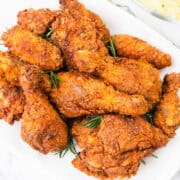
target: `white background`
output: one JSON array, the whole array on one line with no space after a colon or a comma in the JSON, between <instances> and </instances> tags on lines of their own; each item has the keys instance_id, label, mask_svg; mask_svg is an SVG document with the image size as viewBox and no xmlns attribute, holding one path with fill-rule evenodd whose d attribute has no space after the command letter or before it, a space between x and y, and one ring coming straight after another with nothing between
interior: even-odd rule
<instances>
[{"instance_id":1,"label":"white background","mask_svg":"<svg viewBox=\"0 0 180 180\"><path fill-rule=\"evenodd\" d=\"M20 121L13 126L10 126L1 120L0 125L0 180L69 180L73 179L78 180L93 180L93 177L89 177L73 168L70 162L74 155L69 154L63 159L58 159L57 155L51 154L45 156L33 150L20 139ZM80 0L83 2L92 10L99 13L111 31L112 34L117 33L123 33L132 34L146 40L150 43L171 54L173 59L173 66L162 71L162 78L165 73L172 71L180 72L180 51L174 47L171 43L167 41L161 36L133 17L116 7L111 5L107 0ZM160 158L156 159L151 157L146 159L146 165L141 165L137 175L131 179L136 180L170 180L178 170L180 167L180 130L174 139L165 147L154 153ZM58 2L55 0L15 0L7 0L3 1L1 0L0 13L0 28L1 32L4 31L16 22L16 14L19 10L30 7L39 8L41 7L58 8Z\"/></svg>"}]
</instances>

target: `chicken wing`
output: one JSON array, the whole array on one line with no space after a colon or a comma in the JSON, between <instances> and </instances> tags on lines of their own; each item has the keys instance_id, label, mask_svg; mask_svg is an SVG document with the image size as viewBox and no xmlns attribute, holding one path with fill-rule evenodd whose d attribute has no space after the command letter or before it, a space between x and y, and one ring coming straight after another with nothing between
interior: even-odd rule
<instances>
[{"instance_id":1,"label":"chicken wing","mask_svg":"<svg viewBox=\"0 0 180 180\"><path fill-rule=\"evenodd\" d=\"M97 128L93 129L89 127L85 127L83 124L87 122L87 118L79 122L75 122L72 128L72 133L77 141L78 145L82 148L86 149L80 153L81 160L77 158L71 163L77 168L86 173L90 175L96 176L100 178L111 178L128 176L129 177L137 172L141 159L146 156L151 154L154 150L165 145L168 141L168 137L164 135L162 131L152 126L146 121L139 117L134 118L126 117L115 115L104 115L99 126Z\"/></svg>"},{"instance_id":2,"label":"chicken wing","mask_svg":"<svg viewBox=\"0 0 180 180\"><path fill-rule=\"evenodd\" d=\"M159 101L161 92L161 85L160 74L158 70L148 63L144 61L137 61L132 59L118 58L114 58L107 56L101 56L97 53L93 53L85 51L77 51L74 55L73 59L71 62L73 68L78 70L82 72L87 72L92 74L101 78L110 84L116 89L125 93L132 94L136 94L143 95L147 99L151 106Z\"/></svg>"},{"instance_id":3,"label":"chicken wing","mask_svg":"<svg viewBox=\"0 0 180 180\"><path fill-rule=\"evenodd\" d=\"M19 12L17 18L18 16L18 25L22 27L22 28L35 33L36 34L42 34L46 32L51 25L51 24L56 18L59 14L59 11L53 11L49 9L40 9L36 10L32 9L26 9L24 10Z\"/></svg>"},{"instance_id":4,"label":"chicken wing","mask_svg":"<svg viewBox=\"0 0 180 180\"><path fill-rule=\"evenodd\" d=\"M154 65L156 68L161 69L167 66L170 66L171 64L171 59L170 55L165 53L150 45L146 42L142 40L132 36L128 35L115 35L114 38L115 45L117 52L117 54L121 57L123 57L135 59L141 59L145 60L150 63Z\"/></svg>"},{"instance_id":5,"label":"chicken wing","mask_svg":"<svg viewBox=\"0 0 180 180\"><path fill-rule=\"evenodd\" d=\"M13 124L14 122L14 120L19 120L24 109L25 99L21 88L12 86L6 80L2 78L0 78L0 119L3 119L10 124Z\"/></svg>"},{"instance_id":6,"label":"chicken wing","mask_svg":"<svg viewBox=\"0 0 180 180\"><path fill-rule=\"evenodd\" d=\"M67 145L68 139L68 133L66 125L52 106L49 102L47 96L43 92L41 88L41 82L42 80L40 75L42 74L37 67L33 66L25 66L21 72L20 82L24 92L26 100L26 104L22 118L22 122L21 133L22 139L35 149L45 154L51 152L58 151L56 150L63 149Z\"/></svg>"},{"instance_id":7,"label":"chicken wing","mask_svg":"<svg viewBox=\"0 0 180 180\"><path fill-rule=\"evenodd\" d=\"M163 93L162 98L159 105L158 104L157 110L155 114L155 119L154 121L157 127L161 128L168 136L172 137L175 135L175 131L180 124L180 99L178 96L178 90L180 87L180 73L173 73L165 76L163 87Z\"/></svg>"},{"instance_id":8,"label":"chicken wing","mask_svg":"<svg viewBox=\"0 0 180 180\"><path fill-rule=\"evenodd\" d=\"M55 44L62 49L63 53L65 57L66 64L69 69L74 69L83 72L90 73L103 79L108 83L112 85L116 89L126 93L133 94L139 94L145 96L151 105L158 102L161 91L161 85L159 73L157 69L145 62L141 62L134 60L128 62L124 60L110 57L108 53L104 43L98 35L96 26L93 21L88 17L89 11L85 9L82 5L75 0L71 0L69 1L63 1L62 6L62 10L61 14L52 25L53 30L52 39Z\"/></svg>"},{"instance_id":9,"label":"chicken wing","mask_svg":"<svg viewBox=\"0 0 180 180\"><path fill-rule=\"evenodd\" d=\"M2 39L4 40L5 44L9 49L11 53L18 57L22 60L31 64L39 66L44 70L57 70L63 66L63 62L61 57L61 53L59 49L50 43L43 39L28 31L22 29L21 27L16 26L11 29L4 33L3 32Z\"/></svg>"},{"instance_id":10,"label":"chicken wing","mask_svg":"<svg viewBox=\"0 0 180 180\"><path fill-rule=\"evenodd\" d=\"M58 74L58 77L62 80L59 84L59 89L52 89L50 94L51 100L57 107L60 113L64 114L66 117L73 118L85 115L113 112L129 115L139 115L147 112L148 108L148 104L144 97L140 95L128 95L115 90L112 86L106 84L102 81L88 75L83 74L76 72L63 72Z\"/></svg>"}]
</instances>

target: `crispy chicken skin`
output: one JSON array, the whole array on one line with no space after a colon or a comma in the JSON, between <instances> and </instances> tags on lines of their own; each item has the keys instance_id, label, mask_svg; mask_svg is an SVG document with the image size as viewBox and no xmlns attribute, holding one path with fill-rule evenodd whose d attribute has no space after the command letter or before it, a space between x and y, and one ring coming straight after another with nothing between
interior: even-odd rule
<instances>
[{"instance_id":1,"label":"crispy chicken skin","mask_svg":"<svg viewBox=\"0 0 180 180\"><path fill-rule=\"evenodd\" d=\"M63 13L66 12L72 17L72 21L80 21L82 24L82 21L87 22L91 22L92 25L93 23L94 28L97 32L98 38L99 39L105 42L106 41L108 41L110 37L110 33L109 31L100 17L96 14L85 8L85 6L77 1L78 0L61 0L59 1L62 7ZM87 25L89 25L88 23Z\"/></svg>"},{"instance_id":2,"label":"crispy chicken skin","mask_svg":"<svg viewBox=\"0 0 180 180\"><path fill-rule=\"evenodd\" d=\"M24 109L25 99L21 88L12 86L6 80L2 78L0 78L0 119L3 119L10 124L13 124L14 122L14 120L19 120Z\"/></svg>"},{"instance_id":3,"label":"crispy chicken skin","mask_svg":"<svg viewBox=\"0 0 180 180\"><path fill-rule=\"evenodd\" d=\"M151 155L153 151L153 149L147 149L140 151L130 151L125 153L113 155L108 153L104 152L103 147L99 145L99 148L98 145L96 147L86 150L85 150L79 154L80 158L77 158L72 161L73 166L83 172L90 176L93 176L98 178L99 179L113 179L118 177L122 178L129 177L136 175L138 169L143 158Z\"/></svg>"},{"instance_id":4,"label":"crispy chicken skin","mask_svg":"<svg viewBox=\"0 0 180 180\"><path fill-rule=\"evenodd\" d=\"M21 74L20 83L21 83L26 99L26 103L24 111L22 118L22 122L21 133L22 139L35 149L45 154L47 153L56 151L63 148L67 145L68 139L68 133L66 125L52 106L49 102L47 96L45 95L40 87L41 83L41 78L40 73L38 68L34 66L26 66L22 69Z\"/></svg>"},{"instance_id":5,"label":"crispy chicken skin","mask_svg":"<svg viewBox=\"0 0 180 180\"><path fill-rule=\"evenodd\" d=\"M118 56L123 57L135 59L141 59L145 60L150 63L154 65L156 68L161 69L171 65L171 59L170 55L165 53L150 45L146 42L142 40L132 36L128 35L115 35L114 38L114 40Z\"/></svg>"},{"instance_id":6,"label":"crispy chicken skin","mask_svg":"<svg viewBox=\"0 0 180 180\"><path fill-rule=\"evenodd\" d=\"M5 78L7 82L11 83L10 84L15 86L19 86L19 79L20 73L20 69L23 63L15 57L14 57L7 52L1 52L0 50L0 76Z\"/></svg>"},{"instance_id":7,"label":"crispy chicken skin","mask_svg":"<svg viewBox=\"0 0 180 180\"><path fill-rule=\"evenodd\" d=\"M91 19L95 24L97 32L98 38L104 42L108 41L110 37L110 33L108 29L107 28L104 23L98 15L90 11L89 12L90 17L91 15Z\"/></svg>"},{"instance_id":8,"label":"crispy chicken skin","mask_svg":"<svg viewBox=\"0 0 180 180\"><path fill-rule=\"evenodd\" d=\"M58 15L60 13L57 11L53 11L49 9L40 9L36 10L32 9L26 9L24 10L19 12L17 18L18 16L18 20L17 22L22 28L35 33L38 34L42 34L46 32L51 25L51 24L55 19Z\"/></svg>"},{"instance_id":9,"label":"crispy chicken skin","mask_svg":"<svg viewBox=\"0 0 180 180\"><path fill-rule=\"evenodd\" d=\"M143 95L150 104L151 105L155 104L159 102L161 91L162 86L161 84L160 75L159 71L146 62L141 61L136 61L132 59L117 59L118 63L116 61L111 63L110 62L106 63L106 67L104 71L99 70L99 74L102 78L108 82L120 91L130 94L130 95L135 94Z\"/></svg>"},{"instance_id":10,"label":"crispy chicken skin","mask_svg":"<svg viewBox=\"0 0 180 180\"><path fill-rule=\"evenodd\" d=\"M57 74L62 80L59 85L59 89L52 89L50 94L51 100L57 107L60 113L61 113L67 117L73 118L85 115L113 112L129 115L135 115L133 116L139 115L145 113L148 109L148 104L144 97L140 95L128 95L115 90L112 86L106 84L102 81L86 74L82 74L77 72L64 72Z\"/></svg>"},{"instance_id":11,"label":"crispy chicken skin","mask_svg":"<svg viewBox=\"0 0 180 180\"><path fill-rule=\"evenodd\" d=\"M5 44L9 49L11 53L18 57L22 60L28 63L39 66L44 70L57 70L62 67L63 63L60 50L52 44L45 40L28 31L21 28L21 27L16 26L11 29L4 33L3 32L2 39L4 40Z\"/></svg>"},{"instance_id":12,"label":"crispy chicken skin","mask_svg":"<svg viewBox=\"0 0 180 180\"><path fill-rule=\"evenodd\" d=\"M154 150L165 145L168 141L168 137L164 135L162 131L152 126L146 121L139 117L132 118L115 115L104 115L102 119L101 124L95 129L88 128L83 126L83 123L87 121L86 119L79 122L75 122L72 128L72 133L77 141L78 145L82 148L86 149L80 153L81 160L77 158L72 162L75 167L86 173L90 175L96 176L100 178L112 178L128 176L129 177L132 175L136 174L138 168L141 160L144 157L151 154Z\"/></svg>"},{"instance_id":13,"label":"crispy chicken skin","mask_svg":"<svg viewBox=\"0 0 180 180\"><path fill-rule=\"evenodd\" d=\"M180 99L178 96L178 90L180 87L180 73L173 73L165 76L163 87L163 93L162 98L159 105L158 104L157 110L155 116L155 122L156 126L163 130L168 136L173 137L175 134L175 130L179 127L180 123Z\"/></svg>"},{"instance_id":14,"label":"crispy chicken skin","mask_svg":"<svg viewBox=\"0 0 180 180\"><path fill-rule=\"evenodd\" d=\"M63 1L59 1L61 2L61 8L62 10L60 15L56 20L52 25L53 33L51 37L54 43L60 48L61 48L64 54L67 59L70 59L72 54L75 52L73 51L81 50L85 50L83 49L94 51L99 51L103 53L104 54L108 54L108 50L105 48L103 40L106 41L110 37L109 32L102 21L99 17L99 16L92 13L76 0L67 0Z\"/></svg>"},{"instance_id":15,"label":"crispy chicken skin","mask_svg":"<svg viewBox=\"0 0 180 180\"><path fill-rule=\"evenodd\" d=\"M75 0L69 0L61 2L62 8L61 14L52 25L53 30L52 39L55 44L62 49L65 57L65 61L68 69L73 69L78 71L92 74L101 78L108 83L112 85L116 89L129 94L136 94L143 95L149 102L151 106L159 101L159 97L161 92L161 85L159 73L157 69L145 62L133 60L129 62L118 58L114 58L110 57L108 53L104 43L98 35L98 31L95 27L94 21L91 20L88 15L89 11L85 9L82 5Z\"/></svg>"},{"instance_id":16,"label":"crispy chicken skin","mask_svg":"<svg viewBox=\"0 0 180 180\"><path fill-rule=\"evenodd\" d=\"M120 58L115 58L107 56L101 56L97 53L93 53L85 51L79 51L75 53L75 54L71 63L74 68L82 72L87 72L95 75L103 79L110 84L116 89L123 92L130 94L136 94L143 95L147 99L151 106L159 101L161 92L161 85L160 74L158 70L148 63L144 61L137 61L132 59Z\"/></svg>"}]
</instances>

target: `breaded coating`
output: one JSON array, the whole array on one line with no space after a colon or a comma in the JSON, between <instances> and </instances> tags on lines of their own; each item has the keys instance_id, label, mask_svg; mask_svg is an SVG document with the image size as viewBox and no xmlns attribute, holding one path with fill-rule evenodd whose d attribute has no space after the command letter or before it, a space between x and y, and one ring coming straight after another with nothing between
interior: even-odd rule
<instances>
[{"instance_id":1,"label":"breaded coating","mask_svg":"<svg viewBox=\"0 0 180 180\"><path fill-rule=\"evenodd\" d=\"M11 29L4 33L3 32L2 39L4 40L5 44L9 49L11 53L18 57L22 60L28 63L39 66L44 70L56 70L60 69L63 65L63 61L62 59L60 50L52 44L45 40L26 30L24 30L20 27L16 26Z\"/></svg>"},{"instance_id":2,"label":"breaded coating","mask_svg":"<svg viewBox=\"0 0 180 180\"><path fill-rule=\"evenodd\" d=\"M26 65L28 64L18 59L7 52L1 52L0 50L0 77L3 77L7 82L11 84L11 86L15 86L19 87L21 86L19 82L20 74L21 69ZM49 77L48 75L44 73L42 77L42 85L44 89L45 92L50 92L50 82Z\"/></svg>"},{"instance_id":3,"label":"breaded coating","mask_svg":"<svg viewBox=\"0 0 180 180\"><path fill-rule=\"evenodd\" d=\"M19 79L20 73L20 69L23 64L22 62L15 57L14 57L7 52L1 52L0 50L0 76L5 78L7 82L8 82L12 85L17 86L19 86Z\"/></svg>"},{"instance_id":4,"label":"breaded coating","mask_svg":"<svg viewBox=\"0 0 180 180\"><path fill-rule=\"evenodd\" d=\"M15 120L19 120L20 117L23 112L24 108L25 100L22 89L18 87L11 86L5 79L0 78L0 119L3 119L10 124L13 124Z\"/></svg>"},{"instance_id":5,"label":"breaded coating","mask_svg":"<svg viewBox=\"0 0 180 180\"><path fill-rule=\"evenodd\" d=\"M180 99L178 95L178 90L180 87L180 73L172 73L165 76L163 87L163 93L162 98L159 105L158 104L157 110L155 114L155 119L154 121L156 126L163 130L165 134L166 134L170 137L173 137L175 134L175 130L179 127L180 123Z\"/></svg>"},{"instance_id":6,"label":"breaded coating","mask_svg":"<svg viewBox=\"0 0 180 180\"><path fill-rule=\"evenodd\" d=\"M22 69L21 74L20 82L22 86L25 95L26 101L24 112L22 118L22 122L21 133L22 139L35 149L45 154L50 152L54 152L64 148L67 144L68 140L68 134L67 127L64 121L60 117L59 115L49 102L48 98L40 87L41 85L41 71L37 67L33 66L27 66Z\"/></svg>"},{"instance_id":7,"label":"breaded coating","mask_svg":"<svg viewBox=\"0 0 180 180\"><path fill-rule=\"evenodd\" d=\"M89 12L90 17L91 15L91 19L95 24L98 36L98 38L104 42L108 41L110 37L110 33L106 26L100 17L96 14L90 11Z\"/></svg>"},{"instance_id":8,"label":"breaded coating","mask_svg":"<svg viewBox=\"0 0 180 180\"><path fill-rule=\"evenodd\" d=\"M80 3L76 0L61 0L59 1L61 5L62 12L61 17L64 13L67 15L68 15L66 18L71 17L71 22L72 20L71 26L74 20L75 21L78 22L83 23L83 21L87 23L87 25L91 25L90 24L94 26L94 30L98 31L97 32L98 38L99 39L105 42L106 41L108 41L110 37L110 33L106 26L100 17L100 16L91 11L87 9L86 8L83 4ZM67 25L66 27L67 29L69 25L68 24L64 24Z\"/></svg>"},{"instance_id":9,"label":"breaded coating","mask_svg":"<svg viewBox=\"0 0 180 180\"><path fill-rule=\"evenodd\" d=\"M46 8L42 9L34 10L36 9L29 8L31 9L26 9L22 11L19 12L17 16L18 20L17 21L18 25L22 27L22 28L35 33L36 34L42 34L46 32L51 25L51 24L56 18L59 14L59 12L58 11L54 11Z\"/></svg>"},{"instance_id":10,"label":"breaded coating","mask_svg":"<svg viewBox=\"0 0 180 180\"><path fill-rule=\"evenodd\" d=\"M160 101L161 88L162 88L160 77L160 72L155 68L148 63L147 62L132 60L134 59L117 59L117 61L110 63L110 61L109 60L107 64L106 62L106 67L103 71L99 70L98 75L102 77L103 78L117 89L120 91L130 94L130 95L135 94L143 95L148 101L151 105L153 105Z\"/></svg>"},{"instance_id":11,"label":"breaded coating","mask_svg":"<svg viewBox=\"0 0 180 180\"><path fill-rule=\"evenodd\" d=\"M140 165L141 161L143 158L151 155L153 151L153 149L147 149L140 151L130 151L125 153L113 155L105 152L104 153L101 145L98 149L98 145L94 148L92 148L84 151L79 154L80 158L77 158L72 161L73 166L84 173L85 173L90 176L93 176L99 179L111 179L118 178L118 177L123 179L124 178L130 177L136 175L137 172Z\"/></svg>"},{"instance_id":12,"label":"breaded coating","mask_svg":"<svg viewBox=\"0 0 180 180\"><path fill-rule=\"evenodd\" d=\"M134 118L115 115L104 115L99 126L94 129L88 127L82 126L87 120L85 119L79 122L75 122L72 128L72 133L77 141L78 145L82 148L86 149L80 153L81 160L77 158L72 162L75 167L88 174L102 178L130 177L132 175L136 174L141 160L144 157L151 154L154 150L163 146L168 142L168 137L164 135L162 131L155 127L151 126L148 122L143 119L139 117Z\"/></svg>"},{"instance_id":13,"label":"breaded coating","mask_svg":"<svg viewBox=\"0 0 180 180\"><path fill-rule=\"evenodd\" d=\"M71 59L71 55L73 55L74 51L81 50L101 51L104 54L108 54L108 50L105 48L104 43L102 40L107 40L109 36L110 38L109 32L102 21L99 17L99 16L92 13L76 0L67 0L65 1L61 1L61 8L62 10L60 15L56 20L52 25L53 33L51 37L51 38L56 45L61 49L62 49L64 56L65 54L66 59Z\"/></svg>"},{"instance_id":14,"label":"breaded coating","mask_svg":"<svg viewBox=\"0 0 180 180\"><path fill-rule=\"evenodd\" d=\"M132 36L128 35L115 35L114 38L115 45L117 52L118 56L123 57L135 59L141 59L145 60L155 66L156 68L161 69L171 65L171 58L169 54L163 52L152 46L146 42L142 40Z\"/></svg>"},{"instance_id":15,"label":"breaded coating","mask_svg":"<svg viewBox=\"0 0 180 180\"><path fill-rule=\"evenodd\" d=\"M97 53L92 53L88 51L78 51L74 55L73 59L70 63L74 68L82 72L90 73L96 76L100 77L105 81L112 85L116 89L123 92L131 95L136 94L143 95L147 99L151 106L159 102L161 91L161 85L160 74L158 70L148 63L144 61L137 61L132 59L120 58L115 58L108 56L101 56Z\"/></svg>"},{"instance_id":16,"label":"breaded coating","mask_svg":"<svg viewBox=\"0 0 180 180\"><path fill-rule=\"evenodd\" d=\"M116 89L125 93L130 94L137 94L145 96L149 103L149 110L156 103L159 101L161 90L161 85L160 78L158 70L150 65L146 62L133 60L129 61L110 57L108 53L104 43L100 37L97 32L96 25L94 25L94 21L91 21L88 15L90 13L82 5L75 0L71 0L69 1L61 1L62 9L61 14L52 25L53 29L52 39L55 44L62 49L68 69L72 69L78 71L92 74L101 78L105 81L110 84ZM96 24L102 24L101 22ZM107 33L103 33L104 35Z\"/></svg>"},{"instance_id":17,"label":"breaded coating","mask_svg":"<svg viewBox=\"0 0 180 180\"><path fill-rule=\"evenodd\" d=\"M144 114L148 109L148 104L144 97L140 95L130 95L117 91L111 86L106 84L102 81L86 74L82 74L77 72L64 72L57 74L61 80L59 83L59 89L52 89L50 96L51 100L57 107L60 113L61 113L67 117L71 118L80 117L78 116L97 114L113 112L119 113L127 115L131 115L135 116L137 115Z\"/></svg>"}]
</instances>

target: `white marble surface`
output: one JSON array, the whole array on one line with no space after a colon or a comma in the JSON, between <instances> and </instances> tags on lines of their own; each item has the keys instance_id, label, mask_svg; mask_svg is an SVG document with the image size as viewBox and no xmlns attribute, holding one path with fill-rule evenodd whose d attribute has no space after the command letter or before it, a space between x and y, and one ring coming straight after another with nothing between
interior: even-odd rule
<instances>
[{"instance_id":1,"label":"white marble surface","mask_svg":"<svg viewBox=\"0 0 180 180\"><path fill-rule=\"evenodd\" d=\"M0 180L68 180L72 179L83 180L93 180L94 178L87 176L73 168L70 162L73 157L70 153L63 159L58 159L58 157L53 154L45 156L33 150L20 139L20 122L16 123L13 127L7 125L5 122L1 121L0 124ZM89 8L100 15L106 23L112 34L117 33L126 33L134 35L145 40L163 50L171 54L173 59L173 66L162 71L161 76L168 72L175 71L180 71L180 63L179 59L180 55L180 51L162 36L137 19L136 19L122 10L112 5L106 0L80 0ZM180 165L180 129L176 136L167 146L162 148L155 153L160 158L156 159L152 157L146 158L146 165L141 165L137 175L131 179L134 180L180 180L179 176L175 176L179 169ZM18 10L31 7L35 8L46 7L58 8L58 0L45 1L43 0L4 0L0 7L0 32L4 31L8 27L15 23L16 19L15 17Z\"/></svg>"}]
</instances>

